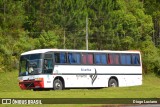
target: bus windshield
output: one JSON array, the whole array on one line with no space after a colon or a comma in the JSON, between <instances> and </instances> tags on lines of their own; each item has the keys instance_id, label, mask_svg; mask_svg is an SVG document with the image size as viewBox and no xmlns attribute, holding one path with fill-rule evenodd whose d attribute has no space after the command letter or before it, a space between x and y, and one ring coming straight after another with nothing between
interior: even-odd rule
<instances>
[{"instance_id":1,"label":"bus windshield","mask_svg":"<svg viewBox=\"0 0 160 107\"><path fill-rule=\"evenodd\" d=\"M42 72L42 62L43 62L41 58L41 54L32 54L30 55L25 55L21 56L20 61L20 67L19 76L36 75L43 73Z\"/></svg>"}]
</instances>

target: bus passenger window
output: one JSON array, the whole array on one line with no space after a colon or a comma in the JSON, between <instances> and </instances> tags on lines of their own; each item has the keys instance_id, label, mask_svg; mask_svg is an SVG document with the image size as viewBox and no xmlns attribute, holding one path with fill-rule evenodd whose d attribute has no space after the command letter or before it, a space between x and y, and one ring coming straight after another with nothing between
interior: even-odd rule
<instances>
[{"instance_id":1,"label":"bus passenger window","mask_svg":"<svg viewBox=\"0 0 160 107\"><path fill-rule=\"evenodd\" d=\"M88 60L88 64L93 64L93 54L88 54L88 59L87 57Z\"/></svg>"},{"instance_id":2,"label":"bus passenger window","mask_svg":"<svg viewBox=\"0 0 160 107\"><path fill-rule=\"evenodd\" d=\"M121 55L120 58L121 65L122 63L123 65L126 64L125 55Z\"/></svg>"},{"instance_id":3,"label":"bus passenger window","mask_svg":"<svg viewBox=\"0 0 160 107\"><path fill-rule=\"evenodd\" d=\"M87 64L87 54L82 54L82 64Z\"/></svg>"},{"instance_id":4,"label":"bus passenger window","mask_svg":"<svg viewBox=\"0 0 160 107\"><path fill-rule=\"evenodd\" d=\"M113 64L114 60L113 62L113 54L108 54L108 62L107 60L108 64Z\"/></svg>"},{"instance_id":5,"label":"bus passenger window","mask_svg":"<svg viewBox=\"0 0 160 107\"><path fill-rule=\"evenodd\" d=\"M64 53L60 53L60 63L66 63L66 54Z\"/></svg>"},{"instance_id":6,"label":"bus passenger window","mask_svg":"<svg viewBox=\"0 0 160 107\"><path fill-rule=\"evenodd\" d=\"M107 59L106 54L95 54L95 64L107 64Z\"/></svg>"},{"instance_id":7,"label":"bus passenger window","mask_svg":"<svg viewBox=\"0 0 160 107\"><path fill-rule=\"evenodd\" d=\"M114 58L115 60L115 64L119 64L119 55L117 54L116 53Z\"/></svg>"},{"instance_id":8,"label":"bus passenger window","mask_svg":"<svg viewBox=\"0 0 160 107\"><path fill-rule=\"evenodd\" d=\"M102 54L101 56L101 60L102 64L107 64L107 58L105 54Z\"/></svg>"},{"instance_id":9,"label":"bus passenger window","mask_svg":"<svg viewBox=\"0 0 160 107\"><path fill-rule=\"evenodd\" d=\"M58 63L63 64L67 62L66 58L67 60L66 55L66 53L60 52L62 53L56 53L54 54L55 58L55 62Z\"/></svg>"},{"instance_id":10,"label":"bus passenger window","mask_svg":"<svg viewBox=\"0 0 160 107\"><path fill-rule=\"evenodd\" d=\"M140 59L138 54L134 54L136 55L132 55L133 64L135 65L139 65L140 63Z\"/></svg>"},{"instance_id":11,"label":"bus passenger window","mask_svg":"<svg viewBox=\"0 0 160 107\"><path fill-rule=\"evenodd\" d=\"M127 54L121 54L120 59L121 64L126 65L131 65L132 64L131 61L131 55Z\"/></svg>"},{"instance_id":12,"label":"bus passenger window","mask_svg":"<svg viewBox=\"0 0 160 107\"><path fill-rule=\"evenodd\" d=\"M60 63L60 57L59 53L55 53L54 55L55 61L56 63Z\"/></svg>"},{"instance_id":13,"label":"bus passenger window","mask_svg":"<svg viewBox=\"0 0 160 107\"><path fill-rule=\"evenodd\" d=\"M126 64L129 65L131 64L131 55L126 55Z\"/></svg>"},{"instance_id":14,"label":"bus passenger window","mask_svg":"<svg viewBox=\"0 0 160 107\"><path fill-rule=\"evenodd\" d=\"M70 64L80 64L80 54L76 53L68 53L68 59Z\"/></svg>"},{"instance_id":15,"label":"bus passenger window","mask_svg":"<svg viewBox=\"0 0 160 107\"><path fill-rule=\"evenodd\" d=\"M95 64L101 64L101 55L100 54L96 54L95 57Z\"/></svg>"}]
</instances>

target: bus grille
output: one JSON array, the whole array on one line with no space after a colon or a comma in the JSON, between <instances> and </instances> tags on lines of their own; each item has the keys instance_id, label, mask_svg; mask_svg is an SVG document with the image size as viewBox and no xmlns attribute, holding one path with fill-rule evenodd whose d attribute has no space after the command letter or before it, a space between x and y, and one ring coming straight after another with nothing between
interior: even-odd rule
<instances>
[{"instance_id":1,"label":"bus grille","mask_svg":"<svg viewBox=\"0 0 160 107\"><path fill-rule=\"evenodd\" d=\"M26 83L24 84L26 88L33 88L34 87L34 83Z\"/></svg>"}]
</instances>

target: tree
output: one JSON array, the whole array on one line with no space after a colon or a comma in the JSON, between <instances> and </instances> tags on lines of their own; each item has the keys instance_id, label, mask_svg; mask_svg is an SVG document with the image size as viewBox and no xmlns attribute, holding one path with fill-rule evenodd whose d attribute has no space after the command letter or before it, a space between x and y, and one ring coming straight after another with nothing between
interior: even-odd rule
<instances>
[{"instance_id":1,"label":"tree","mask_svg":"<svg viewBox=\"0 0 160 107\"><path fill-rule=\"evenodd\" d=\"M0 18L1 22L0 27L0 36L1 40L0 47L0 54L1 58L0 58L2 62L1 68L3 68L3 70L11 70L11 69L16 66L14 65L15 59L17 62L17 55L15 53L17 52L14 49L17 42L21 37L21 33L23 32L23 28L22 28L24 21L24 15L23 2L19 1L12 1L4 0L0 2L0 6L2 7L0 13Z\"/></svg>"},{"instance_id":2,"label":"tree","mask_svg":"<svg viewBox=\"0 0 160 107\"><path fill-rule=\"evenodd\" d=\"M158 0L145 0L144 3L145 12L150 15L152 16L152 18L154 25L154 32L152 37L153 41L157 47L158 45L159 47L160 40L159 36L160 38L160 1Z\"/></svg>"}]
</instances>

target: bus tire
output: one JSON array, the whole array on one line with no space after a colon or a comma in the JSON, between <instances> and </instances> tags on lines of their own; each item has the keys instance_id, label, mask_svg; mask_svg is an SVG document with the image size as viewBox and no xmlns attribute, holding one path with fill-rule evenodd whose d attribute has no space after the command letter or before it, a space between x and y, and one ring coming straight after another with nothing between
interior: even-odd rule
<instances>
[{"instance_id":1,"label":"bus tire","mask_svg":"<svg viewBox=\"0 0 160 107\"><path fill-rule=\"evenodd\" d=\"M108 87L118 87L118 83L116 79L112 78L111 78L108 83Z\"/></svg>"},{"instance_id":2,"label":"bus tire","mask_svg":"<svg viewBox=\"0 0 160 107\"><path fill-rule=\"evenodd\" d=\"M36 88L34 88L33 91L42 91L42 89Z\"/></svg>"},{"instance_id":3,"label":"bus tire","mask_svg":"<svg viewBox=\"0 0 160 107\"><path fill-rule=\"evenodd\" d=\"M54 79L53 85L53 89L56 90L63 90L63 84L61 80L57 79L55 81Z\"/></svg>"}]
</instances>

